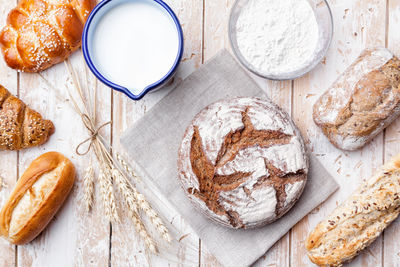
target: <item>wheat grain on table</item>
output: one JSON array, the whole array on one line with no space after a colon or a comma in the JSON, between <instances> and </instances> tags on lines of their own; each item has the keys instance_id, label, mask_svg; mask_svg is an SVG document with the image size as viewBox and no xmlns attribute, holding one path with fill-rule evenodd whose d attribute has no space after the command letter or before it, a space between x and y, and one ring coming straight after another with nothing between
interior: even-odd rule
<instances>
[{"instance_id":1,"label":"wheat grain on table","mask_svg":"<svg viewBox=\"0 0 400 267\"><path fill-rule=\"evenodd\" d=\"M74 126L74 135L70 134L70 128L80 119L73 112L68 103L60 100L37 74L20 74L8 68L0 59L0 83L35 109L55 122L56 132L47 145L19 152L0 152L0 175L5 185L0 192L0 204L3 204L18 178L33 159L46 151L55 150L65 153L76 165L79 174L73 192L50 226L32 244L15 247L0 239L0 266L137 266L219 266L212 255L179 215L171 215L173 222L190 245L167 258L146 255L144 245L128 221L111 225L103 219L101 208L95 208L90 215L86 215L83 197L83 174L90 161L90 157L78 157L73 150L78 141L86 138L86 129L78 125ZM327 201L300 222L257 262L254 266L312 266L305 253L304 240L308 232L377 168L400 150L400 119L394 123L364 148L355 152L344 152L334 148L312 122L312 105L317 98L356 57L366 47L379 45L389 47L398 57L400 53L400 38L398 32L400 25L400 0L328 0L334 17L334 38L326 58L309 74L294 81L276 82L268 81L252 76L274 101L289 113L299 127L310 150L340 184L341 188ZM178 15L182 24L185 38L185 50L182 63L174 82L178 82L223 48L229 48L227 29L229 11L235 0L165 0ZM168 91L162 90L148 96L136 103L120 93L114 92L104 86L99 86L99 100L98 117L101 122L113 119L112 128L103 128L103 134L120 150L119 139L122 133L165 95ZM396 220L383 235L348 266L400 266L400 221ZM59 88L63 88L67 82L67 74L62 64L42 72L44 76ZM0 1L0 24L4 25L8 11L16 5L17 0ZM83 61L79 52L72 56L71 61L79 70L84 71Z\"/></svg>"}]
</instances>

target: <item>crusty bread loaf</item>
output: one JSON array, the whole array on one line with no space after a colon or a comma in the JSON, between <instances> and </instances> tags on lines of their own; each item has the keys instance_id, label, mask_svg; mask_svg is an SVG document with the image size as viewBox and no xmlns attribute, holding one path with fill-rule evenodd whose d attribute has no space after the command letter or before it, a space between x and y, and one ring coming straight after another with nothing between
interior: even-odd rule
<instances>
[{"instance_id":1,"label":"crusty bread loaf","mask_svg":"<svg viewBox=\"0 0 400 267\"><path fill-rule=\"evenodd\" d=\"M48 120L44 120L40 114L26 106L24 102L12 95L10 93L7 89L0 85L0 150L18 150L40 145L44 143L49 139L50 135L54 133L54 126L52 122Z\"/></svg>"},{"instance_id":2,"label":"crusty bread loaf","mask_svg":"<svg viewBox=\"0 0 400 267\"><path fill-rule=\"evenodd\" d=\"M363 146L371 140L400 115L400 60L385 48L365 49L354 63L350 66L318 100L314 105L313 117L315 122L334 145L345 150L354 150Z\"/></svg>"},{"instance_id":3,"label":"crusty bread loaf","mask_svg":"<svg viewBox=\"0 0 400 267\"><path fill-rule=\"evenodd\" d=\"M300 196L306 183L308 168L308 163L302 139L296 127L287 114L270 101L253 98L237 98L217 102L208 106L199 113L188 127L185 134L179 151L178 170L180 181L185 191L194 204L210 218L223 225L235 228L251 228L261 226L277 219L287 212L294 204Z\"/></svg>"},{"instance_id":4,"label":"crusty bread loaf","mask_svg":"<svg viewBox=\"0 0 400 267\"><path fill-rule=\"evenodd\" d=\"M10 242L14 244L24 244L31 241L40 234L50 221L58 210L68 195L74 183L75 175L75 170L73 164L65 157L61 154L56 152L49 152L42 155L33 161L18 181L12 193L0 213L0 234Z\"/></svg>"},{"instance_id":5,"label":"crusty bread loaf","mask_svg":"<svg viewBox=\"0 0 400 267\"><path fill-rule=\"evenodd\" d=\"M373 242L393 220L397 218L400 212L400 153L386 164L358 189L343 203L333 211L331 215L318 224L314 230L309 235L305 243L308 254L311 261L320 266L339 266L355 257L358 253Z\"/></svg>"},{"instance_id":6,"label":"crusty bread loaf","mask_svg":"<svg viewBox=\"0 0 400 267\"><path fill-rule=\"evenodd\" d=\"M69 55L80 47L83 28L89 14L95 5L96 0L20 0L16 8L12 9L8 15L7 24L0 33L0 44L5 60L9 67L26 72L37 72L45 69L66 59Z\"/></svg>"}]
</instances>

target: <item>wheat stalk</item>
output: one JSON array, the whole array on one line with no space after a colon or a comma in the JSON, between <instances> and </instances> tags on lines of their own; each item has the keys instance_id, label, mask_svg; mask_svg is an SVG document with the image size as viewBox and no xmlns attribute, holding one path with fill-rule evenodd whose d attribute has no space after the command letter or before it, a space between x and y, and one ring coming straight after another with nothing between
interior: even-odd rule
<instances>
[{"instance_id":1,"label":"wheat stalk","mask_svg":"<svg viewBox=\"0 0 400 267\"><path fill-rule=\"evenodd\" d=\"M129 185L124 178L123 174L117 169L113 168L112 170L112 174L115 184L123 196L123 197L128 208L130 217L133 221L134 226L136 230L143 239L147 247L151 252L155 253L157 250L156 245L153 239L152 239L144 225L140 219L138 213L138 206Z\"/></svg>"},{"instance_id":2,"label":"wheat stalk","mask_svg":"<svg viewBox=\"0 0 400 267\"><path fill-rule=\"evenodd\" d=\"M90 163L87 169L86 169L83 181L84 183L84 199L85 205L87 212L89 212L93 204L93 200L94 184L94 171L93 166L91 161Z\"/></svg>"},{"instance_id":3,"label":"wheat stalk","mask_svg":"<svg viewBox=\"0 0 400 267\"><path fill-rule=\"evenodd\" d=\"M146 199L143 194L142 194L129 182L128 178L123 175L119 171L118 179L122 179L125 186L124 190L128 191L129 190L126 194L133 198L141 210L143 210L150 220L153 225L160 234L164 240L171 243L171 237L167 228L164 224L162 220L158 215L156 211L154 210ZM133 170L130 167L122 158L118 153L117 155L117 159L120 163L122 160L131 171L133 174ZM119 155L119 161L118 159Z\"/></svg>"},{"instance_id":4,"label":"wheat stalk","mask_svg":"<svg viewBox=\"0 0 400 267\"><path fill-rule=\"evenodd\" d=\"M145 212L145 213L149 218L151 222L158 232L159 232L163 239L167 241L167 242L171 242L171 237L167 228L164 224L162 220L158 215L156 211L154 210L146 199L143 194L142 194L130 183L128 178L124 175L120 175L122 176L120 177L124 179L127 186L132 192L135 200L138 204L139 208ZM104 150L103 148L104 153L106 153L109 161L111 165L114 161L112 157L105 148ZM101 142L99 145L103 145ZM131 168L132 172L133 174L133 170ZM117 155L117 159L118 161L118 157ZM122 158L120 155L120 159ZM128 164L125 165L129 166ZM122 172L119 173L122 174Z\"/></svg>"},{"instance_id":5,"label":"wheat stalk","mask_svg":"<svg viewBox=\"0 0 400 267\"><path fill-rule=\"evenodd\" d=\"M129 183L128 185L122 174L118 169L114 168L112 170L112 174L115 185L116 185L120 192L122 194L126 204L130 210L136 213L138 213L138 204L132 192L129 187Z\"/></svg>"},{"instance_id":6,"label":"wheat stalk","mask_svg":"<svg viewBox=\"0 0 400 267\"><path fill-rule=\"evenodd\" d=\"M122 155L117 152L115 153L118 161L121 165L124 170L130 175L137 180L140 181L140 177L136 175L132 168L131 167L122 156Z\"/></svg>"},{"instance_id":7,"label":"wheat stalk","mask_svg":"<svg viewBox=\"0 0 400 267\"><path fill-rule=\"evenodd\" d=\"M108 166L103 165L100 170L99 178L100 190L102 197L103 202L103 206L105 210L105 214L109 221L114 222L115 222L119 221L118 212L117 214L115 199L113 192L111 178L112 180L110 170Z\"/></svg>"},{"instance_id":8,"label":"wheat stalk","mask_svg":"<svg viewBox=\"0 0 400 267\"><path fill-rule=\"evenodd\" d=\"M144 195L139 192L138 192L136 188L132 186L131 188L134 196L138 203L141 210L143 210L146 215L147 215L154 226L158 232L159 232L163 239L167 241L167 242L171 242L171 237L168 230L164 224L162 220L151 206L147 200L145 199Z\"/></svg>"},{"instance_id":9,"label":"wheat stalk","mask_svg":"<svg viewBox=\"0 0 400 267\"><path fill-rule=\"evenodd\" d=\"M147 247L152 253L156 253L157 251L157 249L154 241L150 236L146 228L141 220L137 214L131 211L129 213L132 220L135 228L144 241Z\"/></svg>"},{"instance_id":10,"label":"wheat stalk","mask_svg":"<svg viewBox=\"0 0 400 267\"><path fill-rule=\"evenodd\" d=\"M128 189L133 193L133 196L136 202L138 202L139 208L144 211L149 218L151 222L158 232L159 232L163 239L170 243L171 241L171 237L167 228L164 224L162 220L158 215L156 211L154 210L146 199L143 194L142 194L129 182L128 178L121 174L121 179L124 179ZM120 154L116 151L116 157L118 161L126 172L132 176L140 179L134 172L130 166Z\"/></svg>"},{"instance_id":11,"label":"wheat stalk","mask_svg":"<svg viewBox=\"0 0 400 267\"><path fill-rule=\"evenodd\" d=\"M132 177L139 181L141 180L135 173L133 169L127 162L105 139L99 132L99 130L112 122L106 122L96 129L96 103L97 85L94 89L93 100L93 106L86 101L85 94L90 100L92 97L89 90L89 83L86 71L85 76L86 82L83 88L76 74L76 72L67 58L65 65L69 75L75 88L77 97L76 99L67 85L66 90L71 101L71 105L77 114L81 116L83 124L88 130L91 136L79 144L77 148L77 154L83 155L89 152L90 150L94 152L100 166L98 180L105 216L108 219L112 222L118 222L119 220L113 187L113 183L119 190L123 198L125 205L134 224L136 230L145 242L148 249L152 252L156 252L157 248L155 242L151 237L139 215L139 210L142 210L155 228L160 234L164 240L171 242L171 237L166 226L156 212L145 198L130 181L127 177ZM88 211L93 204L93 182L94 178L93 169L91 165L86 171L84 178L84 190L85 194L84 198L86 207ZM80 152L79 147L86 142L89 142L88 148L86 152ZM109 151L114 150L114 157Z\"/></svg>"}]
</instances>

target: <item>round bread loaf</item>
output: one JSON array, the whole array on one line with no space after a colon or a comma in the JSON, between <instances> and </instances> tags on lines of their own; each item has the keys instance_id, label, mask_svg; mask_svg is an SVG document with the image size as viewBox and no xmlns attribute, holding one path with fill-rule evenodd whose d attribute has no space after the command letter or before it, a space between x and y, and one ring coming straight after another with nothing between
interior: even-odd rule
<instances>
[{"instance_id":1,"label":"round bread loaf","mask_svg":"<svg viewBox=\"0 0 400 267\"><path fill-rule=\"evenodd\" d=\"M306 183L308 168L308 160L300 133L288 115L272 102L255 98L237 98L213 103L198 113L186 130L179 152L178 163L178 173L183 189L196 206L200 208L207 216L223 225L235 228L252 228L273 222L287 212L299 198Z\"/></svg>"}]
</instances>

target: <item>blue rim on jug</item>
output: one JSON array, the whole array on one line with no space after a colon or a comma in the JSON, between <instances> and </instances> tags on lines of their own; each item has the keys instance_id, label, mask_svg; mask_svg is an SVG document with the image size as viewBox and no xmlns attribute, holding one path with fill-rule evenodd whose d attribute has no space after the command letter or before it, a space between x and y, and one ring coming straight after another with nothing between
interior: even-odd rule
<instances>
[{"instance_id":1,"label":"blue rim on jug","mask_svg":"<svg viewBox=\"0 0 400 267\"><path fill-rule=\"evenodd\" d=\"M183 52L183 34L181 26L179 21L177 17L171 8L167 4L160 0L151 0L158 4L167 11L173 20L176 26L178 34L179 41L178 54L173 65L167 74L158 81L154 83L149 85L143 90L138 94L133 94L130 90L125 87L119 85L110 81L106 78L98 71L93 62L90 56L88 45L88 37L89 29L94 18L100 9L104 7L107 4L114 0L103 0L93 9L88 18L83 30L82 45L83 55L87 64L92 72L101 82L105 84L109 87L113 89L123 93L133 100L139 100L145 96L148 92L161 86L169 80L175 73L179 65Z\"/></svg>"}]
</instances>

